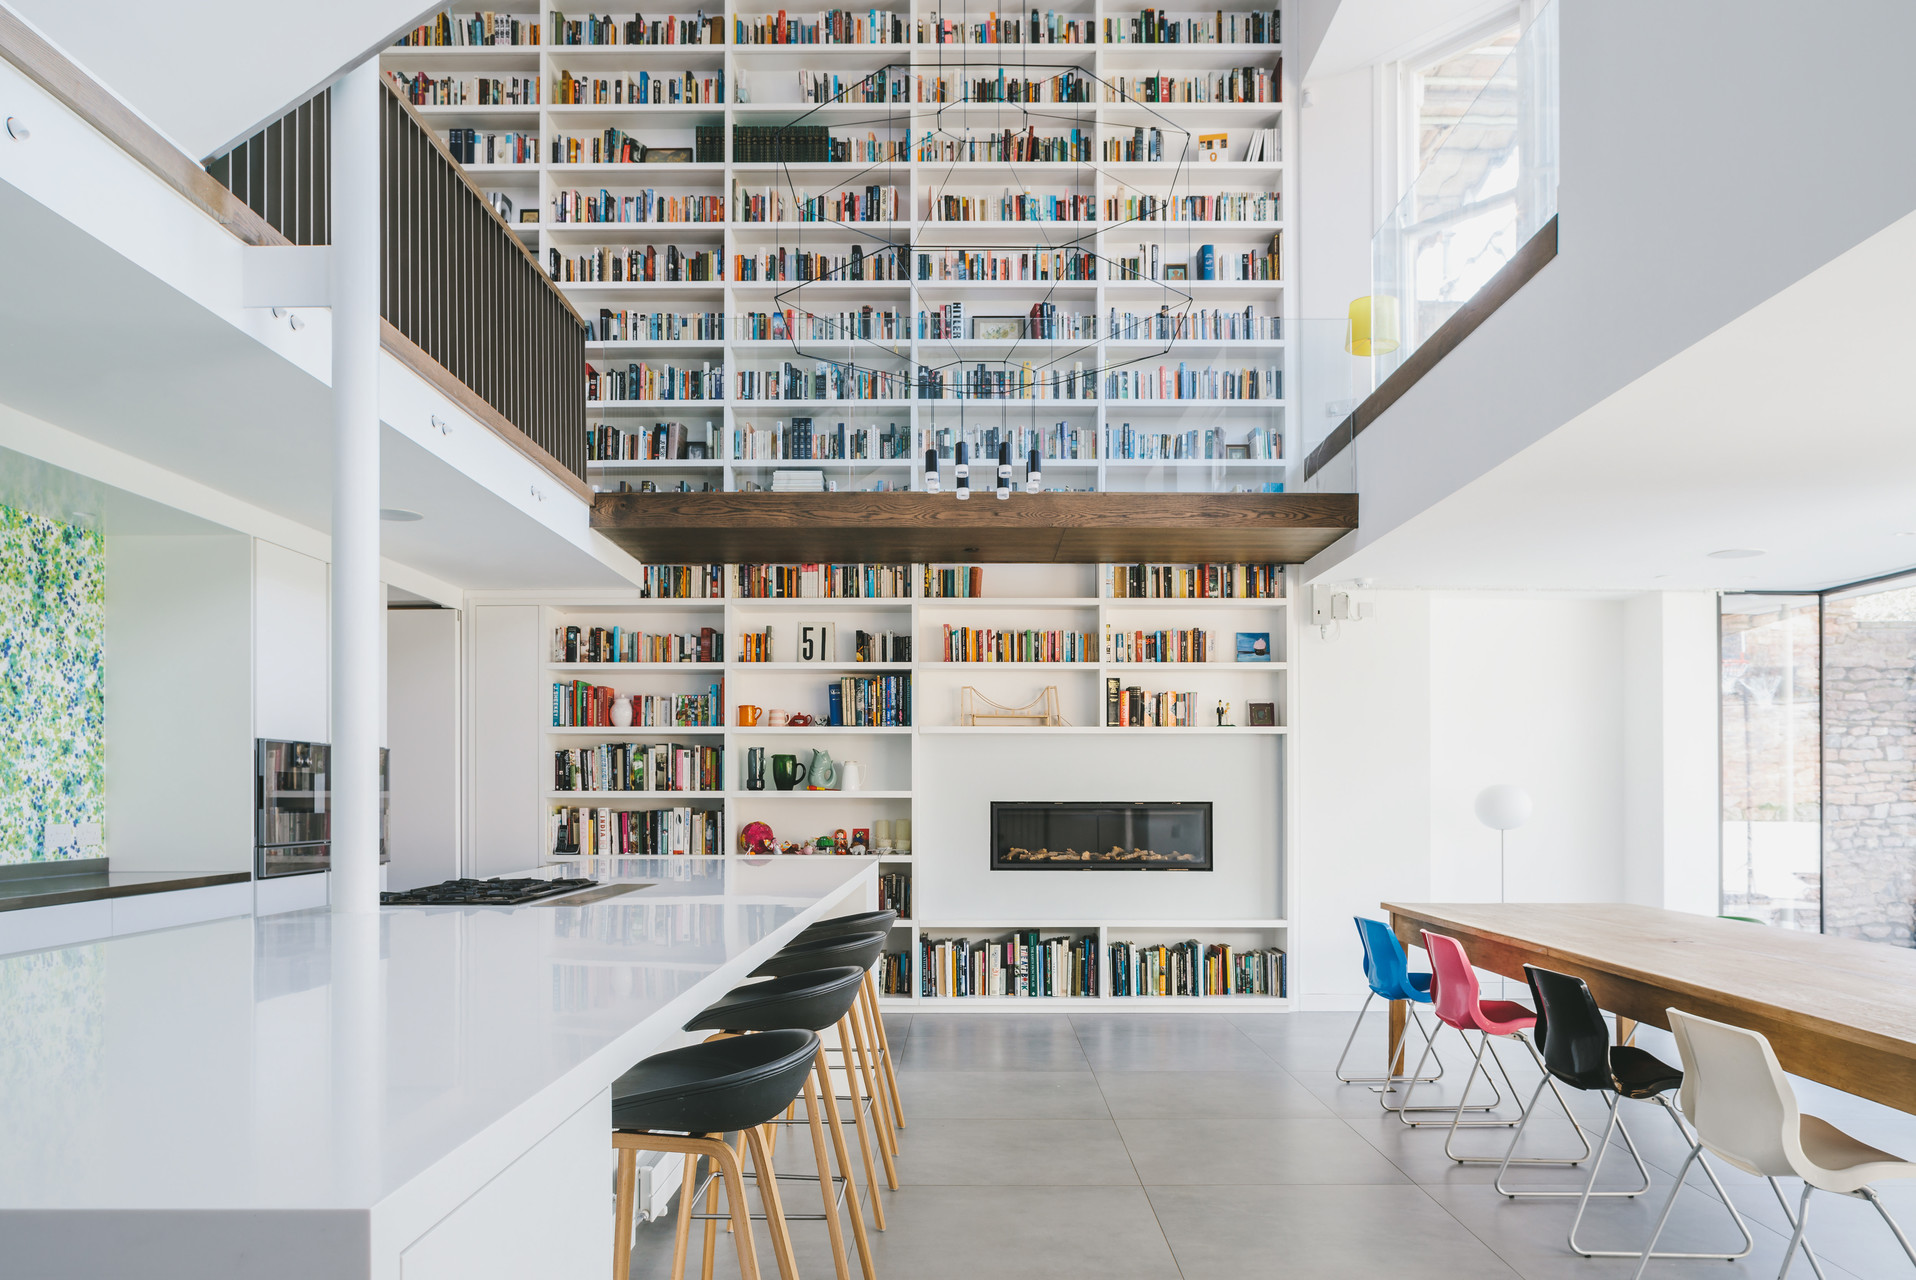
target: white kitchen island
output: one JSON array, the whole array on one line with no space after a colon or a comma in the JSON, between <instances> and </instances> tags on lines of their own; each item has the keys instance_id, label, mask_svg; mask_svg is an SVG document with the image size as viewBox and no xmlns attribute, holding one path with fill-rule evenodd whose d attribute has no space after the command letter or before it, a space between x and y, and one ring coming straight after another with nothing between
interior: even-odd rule
<instances>
[{"instance_id":1,"label":"white kitchen island","mask_svg":"<svg viewBox=\"0 0 1916 1280\"><path fill-rule=\"evenodd\" d=\"M685 1041L679 1028L817 918L872 906L875 858L730 858L578 859L531 874L649 883L603 902L476 908L390 907L360 918L315 911L222 920L0 959L0 1273L9 1279L133 1277L143 1280L482 1280L486 1278L600 1280L611 1272L610 1083L645 1054Z\"/></svg>"}]
</instances>

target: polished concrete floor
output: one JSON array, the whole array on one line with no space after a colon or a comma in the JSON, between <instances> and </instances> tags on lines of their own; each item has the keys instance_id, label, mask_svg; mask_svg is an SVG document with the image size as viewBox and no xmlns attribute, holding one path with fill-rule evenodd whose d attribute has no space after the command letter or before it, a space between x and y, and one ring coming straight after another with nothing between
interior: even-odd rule
<instances>
[{"instance_id":1,"label":"polished concrete floor","mask_svg":"<svg viewBox=\"0 0 1916 1280\"><path fill-rule=\"evenodd\" d=\"M1333 1072L1352 1014L939 1014L887 1017L909 1126L900 1133L899 1191L882 1190L889 1229L872 1235L876 1272L886 1280L1189 1280L1282 1274L1331 1280L1631 1277L1636 1260L1578 1258L1564 1243L1575 1201L1505 1199L1490 1187L1496 1166L1459 1165L1444 1157L1442 1130L1411 1130L1380 1111L1372 1091L1338 1083ZM1648 1104L1625 1103L1625 1119L1657 1183L1647 1195L1591 1202L1581 1242L1595 1248L1640 1248L1686 1150L1665 1115ZM1916 1276L1888 1229L1865 1203L1817 1194L1808 1231L1828 1280ZM1775 1277L1789 1228L1764 1182L1718 1166L1757 1243L1745 1261L1653 1261L1649 1277ZM1916 1157L1916 1118L1806 1083L1802 1107L1900 1155ZM1694 1169L1659 1248L1696 1250L1737 1244L1733 1222ZM670 1270L671 1220L641 1226L634 1276L666 1276ZM1523 1149L1547 1155L1575 1145L1573 1132L1547 1094ZM834 1275L822 1222L794 1225L800 1276L826 1280ZM1512 1179L1537 1187L1582 1186L1583 1169L1531 1167ZM1884 1197L1908 1230L1916 1230L1916 1184L1885 1184ZM1502 1155L1509 1129L1459 1134L1459 1153ZM1384 1031L1380 1014L1360 1032L1358 1064L1380 1063ZM1625 1187L1635 1170L1614 1143L1598 1187ZM1527 1099L1538 1077L1520 1047L1505 1046L1511 1074ZM1449 1031L1438 1042L1455 1081L1469 1068ZM1600 1099L1568 1094L1586 1127L1605 1115ZM739 1275L733 1251L721 1232L715 1275ZM1647 1030L1639 1042L1675 1062L1668 1035ZM799 1208L812 1189L783 1182L788 1207ZM778 1274L762 1235L759 1256L766 1280ZM810 1166L809 1143L792 1160L781 1168ZM1791 1275L1813 1275L1800 1254ZM1802 1184L1785 1183L1793 1207Z\"/></svg>"}]
</instances>

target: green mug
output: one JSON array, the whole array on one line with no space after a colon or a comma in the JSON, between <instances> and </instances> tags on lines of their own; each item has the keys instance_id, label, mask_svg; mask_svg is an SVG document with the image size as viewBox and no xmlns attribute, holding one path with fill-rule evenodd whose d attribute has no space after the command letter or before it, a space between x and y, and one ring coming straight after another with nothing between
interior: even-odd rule
<instances>
[{"instance_id":1,"label":"green mug","mask_svg":"<svg viewBox=\"0 0 1916 1280\"><path fill-rule=\"evenodd\" d=\"M774 784L777 790L790 791L806 779L807 767L799 764L794 755L780 754L772 756L772 771Z\"/></svg>"}]
</instances>

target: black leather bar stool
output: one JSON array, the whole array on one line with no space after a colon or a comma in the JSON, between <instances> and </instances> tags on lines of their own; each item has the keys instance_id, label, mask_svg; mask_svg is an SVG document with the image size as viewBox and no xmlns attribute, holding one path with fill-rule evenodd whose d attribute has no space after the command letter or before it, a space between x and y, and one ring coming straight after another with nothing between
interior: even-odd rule
<instances>
[{"instance_id":1,"label":"black leather bar stool","mask_svg":"<svg viewBox=\"0 0 1916 1280\"><path fill-rule=\"evenodd\" d=\"M797 1027L816 1032L838 1025L851 1008L862 988L865 972L849 965L741 985L687 1024L685 1029L739 1036ZM823 1213L786 1215L787 1220L822 1220L827 1222L838 1280L849 1280L849 1267L838 1213L840 1202L849 1195L855 1240L865 1280L875 1280L875 1272L838 1107L820 1104L832 1088L829 1063L821 1042L813 1062L814 1079L806 1080L802 1093L817 1166L817 1176L779 1172L778 1178L819 1182L823 1199ZM712 1257L720 1214L714 1213L708 1198L717 1191L710 1175L703 1186L695 1186L688 1172L682 1195L684 1205L694 1204L701 1190L708 1195L707 1211L699 1215L705 1222L705 1258ZM680 1242L675 1251L673 1280L681 1280L685 1251L684 1240L692 1214L686 1210L679 1219ZM822 1120L829 1122L839 1173L834 1179L828 1161ZM868 1157L868 1184L876 1201L876 1187L870 1182Z\"/></svg>"},{"instance_id":2,"label":"black leather bar stool","mask_svg":"<svg viewBox=\"0 0 1916 1280\"><path fill-rule=\"evenodd\" d=\"M1578 1207L1570 1225L1567 1242L1572 1251L1586 1257L1641 1257L1642 1250L1595 1250L1579 1244L1576 1237L1589 1200L1594 1197L1634 1197L1650 1190L1651 1176L1621 1116L1620 1101L1626 1098L1653 1102L1668 1114L1687 1144L1697 1143L1666 1095L1683 1084L1683 1072L1635 1045L1611 1045L1609 1031L1590 989L1583 979L1531 965L1524 966L1537 1011L1535 1030L1546 1072L1517 1128L1494 1185L1496 1190L1513 1198L1578 1198ZM1608 1122L1582 1190L1512 1190L1503 1184L1512 1156L1544 1088L1552 1078L1579 1091L1600 1093L1609 1108ZM1642 1181L1635 1189L1601 1192L1593 1190L1613 1133L1621 1133ZM1650 1255L1657 1258L1737 1260L1751 1253L1754 1239L1706 1157L1702 1167L1744 1237L1740 1253L1661 1252Z\"/></svg>"},{"instance_id":3,"label":"black leather bar stool","mask_svg":"<svg viewBox=\"0 0 1916 1280\"><path fill-rule=\"evenodd\" d=\"M869 1183L872 1179L870 1148L865 1129L868 1116L877 1136L876 1145L885 1170L887 1185L892 1191L898 1188L895 1164L896 1138L891 1129L889 1108L879 1101L869 1045L859 1019L849 1013L836 1025L842 1068L847 1079L854 1118ZM785 976L847 965L868 971L882 950L888 934L876 931L792 942L753 972L753 977ZM873 1211L875 1224L883 1231L885 1224L882 1201L874 1194Z\"/></svg>"},{"instance_id":4,"label":"black leather bar stool","mask_svg":"<svg viewBox=\"0 0 1916 1280\"><path fill-rule=\"evenodd\" d=\"M612 1085L612 1141L617 1154L614 1280L629 1280L636 1193L636 1152L655 1151L682 1154L691 1170L701 1157L711 1159L727 1187L742 1280L760 1280L738 1156L720 1135L739 1130L749 1150L780 1273L784 1280L796 1280L796 1266L761 1126L780 1115L809 1083L819 1055L819 1038L809 1030L783 1029L764 1035L713 1041L664 1052L643 1059ZM680 1238L683 1242L689 1205L681 1205Z\"/></svg>"},{"instance_id":5,"label":"black leather bar stool","mask_svg":"<svg viewBox=\"0 0 1916 1280\"><path fill-rule=\"evenodd\" d=\"M880 1008L878 983L868 970L864 1001L870 1036L875 1046L879 1069L889 1095L893 1125L897 1130L906 1127L897 1077ZM801 933L797 941L808 942L823 938L875 931L889 933L899 917L896 911L887 909L831 918L814 923Z\"/></svg>"}]
</instances>

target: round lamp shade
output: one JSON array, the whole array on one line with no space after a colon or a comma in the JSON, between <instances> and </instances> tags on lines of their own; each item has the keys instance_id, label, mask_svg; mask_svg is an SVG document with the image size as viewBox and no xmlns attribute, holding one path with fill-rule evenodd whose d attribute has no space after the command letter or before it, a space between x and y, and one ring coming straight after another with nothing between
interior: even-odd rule
<instances>
[{"instance_id":1,"label":"round lamp shade","mask_svg":"<svg viewBox=\"0 0 1916 1280\"><path fill-rule=\"evenodd\" d=\"M1354 299L1349 305L1346 349L1349 354L1360 357L1369 357L1393 352L1400 347L1400 331L1398 317L1398 301L1395 295L1379 294Z\"/></svg>"},{"instance_id":2,"label":"round lamp shade","mask_svg":"<svg viewBox=\"0 0 1916 1280\"><path fill-rule=\"evenodd\" d=\"M1532 814L1533 804L1529 793L1521 787L1510 784L1498 784L1485 788L1475 800L1475 814L1485 826L1502 831L1521 827Z\"/></svg>"}]
</instances>

